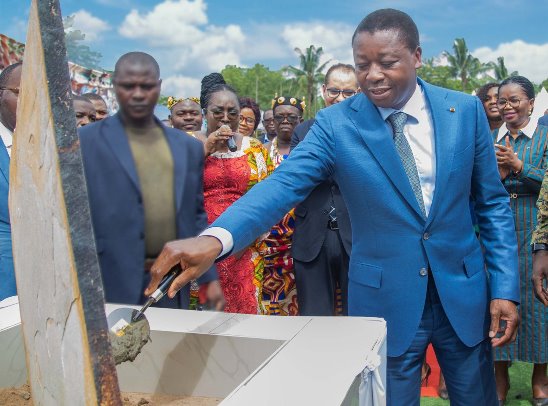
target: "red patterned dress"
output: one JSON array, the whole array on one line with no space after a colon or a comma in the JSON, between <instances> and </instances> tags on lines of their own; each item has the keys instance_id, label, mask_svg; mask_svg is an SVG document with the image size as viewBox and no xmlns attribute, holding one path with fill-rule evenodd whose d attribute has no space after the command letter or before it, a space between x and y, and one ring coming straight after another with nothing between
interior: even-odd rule
<instances>
[{"instance_id":1,"label":"red patterned dress","mask_svg":"<svg viewBox=\"0 0 548 406\"><path fill-rule=\"evenodd\" d=\"M213 222L233 203L246 193L253 185L262 180L272 171L272 166L266 150L259 141L249 137L243 137L241 150L223 153L213 153L205 159L204 180L204 204L208 217L209 225ZM226 301L225 311L231 313L259 314L263 313L260 301L263 277L263 259L259 252L260 241L248 248L237 258L233 255L218 263L217 268L221 285Z\"/></svg>"},{"instance_id":2,"label":"red patterned dress","mask_svg":"<svg viewBox=\"0 0 548 406\"><path fill-rule=\"evenodd\" d=\"M283 219L272 228L260 251L264 258L264 276L262 294L262 301L266 314L271 315L294 316L298 315L297 293L294 270L293 259L291 255L292 236L294 231L295 221L294 208L282 218ZM275 138L272 142L269 155L276 169L287 156L279 153L277 146L277 139Z\"/></svg>"}]
</instances>

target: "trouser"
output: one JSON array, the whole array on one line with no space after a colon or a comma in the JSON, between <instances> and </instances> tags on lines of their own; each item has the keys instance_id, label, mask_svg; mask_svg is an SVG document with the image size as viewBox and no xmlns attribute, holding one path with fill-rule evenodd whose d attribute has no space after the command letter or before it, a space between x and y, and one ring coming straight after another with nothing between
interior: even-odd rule
<instances>
[{"instance_id":1,"label":"trouser","mask_svg":"<svg viewBox=\"0 0 548 406\"><path fill-rule=\"evenodd\" d=\"M303 316L333 316L335 309L335 290L337 286L341 289L343 315L348 315L348 275L349 257L344 247L338 231L328 229L326 237L318 255L312 262L302 262L294 259L295 277L297 289L297 297L299 308L299 314Z\"/></svg>"},{"instance_id":2,"label":"trouser","mask_svg":"<svg viewBox=\"0 0 548 406\"><path fill-rule=\"evenodd\" d=\"M453 329L444 311L431 275L429 275L428 289L422 318L415 337L409 349L402 355L398 357L388 357L387 366L387 395L388 405L398 406L402 405L411 406L420 404L421 368L428 344L432 344L445 379L452 406L469 406L473 405L492 406L498 406L494 373L492 350L489 338L470 348L462 343Z\"/></svg>"}]
</instances>

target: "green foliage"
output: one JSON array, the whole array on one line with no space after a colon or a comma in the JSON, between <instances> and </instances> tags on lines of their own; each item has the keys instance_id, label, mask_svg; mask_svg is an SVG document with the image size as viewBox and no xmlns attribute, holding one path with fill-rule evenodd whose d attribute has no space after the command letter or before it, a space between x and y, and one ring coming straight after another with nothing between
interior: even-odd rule
<instances>
[{"instance_id":1,"label":"green foliage","mask_svg":"<svg viewBox=\"0 0 548 406\"><path fill-rule=\"evenodd\" d=\"M86 45L78 43L84 40L85 34L78 30L72 29L74 22L74 16L68 16L63 19L63 23L65 32L65 41L67 52L67 56L68 60L84 67L94 69L103 69L99 66L102 56L99 52L93 51Z\"/></svg>"},{"instance_id":2,"label":"green foliage","mask_svg":"<svg viewBox=\"0 0 548 406\"><path fill-rule=\"evenodd\" d=\"M417 70L418 76L429 83L442 87L454 90L461 90L462 86L460 80L456 79L453 75L450 67L446 66L436 66L432 58L423 61L423 66Z\"/></svg>"},{"instance_id":3,"label":"green foliage","mask_svg":"<svg viewBox=\"0 0 548 406\"><path fill-rule=\"evenodd\" d=\"M444 52L449 64L449 71L454 78L460 79L461 86L460 90L467 92L470 92L485 83L488 79L483 74L493 67L489 64L485 64L479 61L479 59L471 55L468 49L464 38L456 38L453 44L453 53L446 51Z\"/></svg>"},{"instance_id":4,"label":"green foliage","mask_svg":"<svg viewBox=\"0 0 548 406\"><path fill-rule=\"evenodd\" d=\"M157 103L157 104L162 105L167 107L167 101L169 97L169 96L160 95L159 99Z\"/></svg>"},{"instance_id":5,"label":"green foliage","mask_svg":"<svg viewBox=\"0 0 548 406\"><path fill-rule=\"evenodd\" d=\"M494 79L498 82L499 82L511 76L515 76L519 73L516 71L509 73L508 70L505 65L504 58L505 57L498 57L496 62L490 62L486 65L488 65L493 69L495 76L494 74Z\"/></svg>"},{"instance_id":6,"label":"green foliage","mask_svg":"<svg viewBox=\"0 0 548 406\"><path fill-rule=\"evenodd\" d=\"M271 108L271 102L276 94L280 95L290 91L293 85L289 80L284 77L281 71L273 71L261 64L257 64L250 68L242 68L231 65L226 66L221 72L226 82L234 87L240 97L250 97L256 100L262 110L266 110Z\"/></svg>"},{"instance_id":7,"label":"green foliage","mask_svg":"<svg viewBox=\"0 0 548 406\"><path fill-rule=\"evenodd\" d=\"M291 65L284 69L288 74L296 80L297 87L297 96L301 93L305 95L307 107L305 114L305 118L312 118L320 108L318 101L318 87L324 80L323 70L330 61L320 64L320 60L323 53L323 47L316 48L314 45L310 45L304 52L299 48L294 48L299 57L300 65L298 68Z\"/></svg>"}]
</instances>

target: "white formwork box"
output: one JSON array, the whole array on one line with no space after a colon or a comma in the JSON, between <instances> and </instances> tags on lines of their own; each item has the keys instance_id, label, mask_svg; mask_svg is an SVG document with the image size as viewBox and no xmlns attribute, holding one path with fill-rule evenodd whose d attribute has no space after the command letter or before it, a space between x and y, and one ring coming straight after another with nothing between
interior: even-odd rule
<instances>
[{"instance_id":1,"label":"white formwork box","mask_svg":"<svg viewBox=\"0 0 548 406\"><path fill-rule=\"evenodd\" d=\"M386 323L383 319L354 317L275 317L151 308L145 313L151 325L151 340L133 363L127 362L116 367L121 391L223 398L221 406L283 406L303 405L384 406L386 402ZM26 365L17 299L12 297L0 303L0 388L16 387L26 383ZM107 303L106 314L121 306Z\"/></svg>"}]
</instances>

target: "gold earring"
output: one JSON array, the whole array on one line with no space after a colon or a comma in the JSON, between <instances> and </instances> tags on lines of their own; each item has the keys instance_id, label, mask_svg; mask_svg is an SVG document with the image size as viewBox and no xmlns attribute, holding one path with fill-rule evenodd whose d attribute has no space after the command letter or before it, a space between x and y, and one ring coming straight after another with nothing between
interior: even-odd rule
<instances>
[{"instance_id":1,"label":"gold earring","mask_svg":"<svg viewBox=\"0 0 548 406\"><path fill-rule=\"evenodd\" d=\"M528 113L529 117L532 113L532 110L529 110Z\"/></svg>"}]
</instances>

